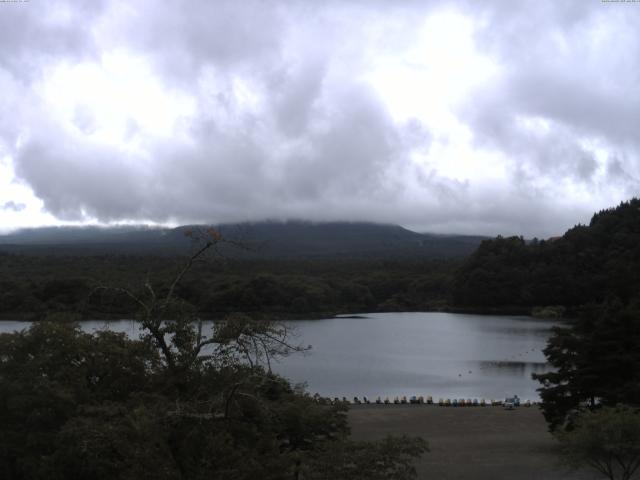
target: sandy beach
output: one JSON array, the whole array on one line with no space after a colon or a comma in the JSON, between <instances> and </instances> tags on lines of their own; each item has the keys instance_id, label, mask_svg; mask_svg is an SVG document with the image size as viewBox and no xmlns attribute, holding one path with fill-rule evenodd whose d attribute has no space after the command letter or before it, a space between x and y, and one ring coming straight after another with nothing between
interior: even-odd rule
<instances>
[{"instance_id":1,"label":"sandy beach","mask_svg":"<svg viewBox=\"0 0 640 480\"><path fill-rule=\"evenodd\" d=\"M421 405L355 405L350 407L349 416L353 439L372 440L381 438L389 434L421 436L429 442L430 451L417 462L418 478L423 479L524 480L599 479L589 471L570 473L559 462L555 452L556 442L548 432L543 416L537 407L522 407L508 412L500 407L444 407Z\"/></svg>"}]
</instances>

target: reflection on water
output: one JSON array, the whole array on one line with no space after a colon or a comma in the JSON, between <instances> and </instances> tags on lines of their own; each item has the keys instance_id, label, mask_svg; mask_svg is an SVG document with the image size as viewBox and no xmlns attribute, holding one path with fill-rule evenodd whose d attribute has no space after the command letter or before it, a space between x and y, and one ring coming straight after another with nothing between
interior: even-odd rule
<instances>
[{"instance_id":1,"label":"reflection on water","mask_svg":"<svg viewBox=\"0 0 640 480\"><path fill-rule=\"evenodd\" d=\"M531 379L531 374L544 372L548 368L542 350L553 326L552 322L527 317L507 316L490 316L438 313L380 313L347 318L289 322L296 327L299 342L304 345L311 344L313 348L309 355L295 355L283 359L274 365L275 370L296 382L306 382L311 393L317 392L326 396L361 396L430 395L434 397L465 398L498 398L515 394L524 399L536 399L538 384ZM114 322L94 321L82 322L84 331L94 331L107 327L113 330L124 332L133 337L139 335L139 327L136 322L124 320ZM29 325L21 322L0 322L0 332L19 330Z\"/></svg>"},{"instance_id":2,"label":"reflection on water","mask_svg":"<svg viewBox=\"0 0 640 480\"><path fill-rule=\"evenodd\" d=\"M497 398L515 394L523 398L537 399L538 383L531 379L531 373L542 373L548 369L542 350L550 333L553 322L528 317L508 316L488 316L440 313L385 313L369 314L364 318L339 318L317 321L295 321L302 343L313 345L311 356L286 358L275 368L294 381L307 381L309 391L332 396L360 396L431 395L435 397L474 397Z\"/></svg>"},{"instance_id":3,"label":"reflection on water","mask_svg":"<svg viewBox=\"0 0 640 480\"><path fill-rule=\"evenodd\" d=\"M519 375L530 378L532 373L543 373L548 371L549 367L547 363L543 362L527 362L505 361L498 361L496 362L480 362L480 370L483 370L485 373L494 372L494 374L501 374L508 370L512 371L514 375Z\"/></svg>"}]
</instances>

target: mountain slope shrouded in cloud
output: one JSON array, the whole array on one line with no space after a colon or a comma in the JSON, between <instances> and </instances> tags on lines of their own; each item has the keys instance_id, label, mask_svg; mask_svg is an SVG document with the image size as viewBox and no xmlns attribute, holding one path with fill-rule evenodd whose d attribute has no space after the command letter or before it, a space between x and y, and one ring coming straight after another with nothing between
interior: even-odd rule
<instances>
[{"instance_id":1,"label":"mountain slope shrouded in cloud","mask_svg":"<svg viewBox=\"0 0 640 480\"><path fill-rule=\"evenodd\" d=\"M462 259L476 248L484 237L420 234L398 226L355 222L312 223L291 221L225 225L215 227L225 238L242 244L243 249L224 243L218 243L216 254L197 262L176 293L208 319L233 312L250 312L258 316L309 318L347 312L427 310L440 308L445 304L451 276ZM194 225L168 229L137 227L102 228L48 228L27 230L0 237L0 318L32 318L70 311L81 318L129 318L138 306L128 298L103 292L104 285L142 285L147 278L158 292L169 285L190 252L197 251L203 244L193 240L210 231L211 227Z\"/></svg>"},{"instance_id":2,"label":"mountain slope shrouded in cloud","mask_svg":"<svg viewBox=\"0 0 640 480\"><path fill-rule=\"evenodd\" d=\"M221 225L216 227L224 236L245 246L247 250L225 248L225 255L248 258L338 256L348 257L379 256L400 256L417 255L423 257L451 257L467 255L473 251L484 237L476 236L420 234L398 226L356 222L340 222L318 223L293 221L289 222L265 222ZM172 229L164 229L149 227L52 227L21 230L8 235L0 236L0 250L23 253L120 254L130 253L143 254L183 254L189 250L192 240L184 234L190 230L198 230L199 226L185 226Z\"/></svg>"}]
</instances>

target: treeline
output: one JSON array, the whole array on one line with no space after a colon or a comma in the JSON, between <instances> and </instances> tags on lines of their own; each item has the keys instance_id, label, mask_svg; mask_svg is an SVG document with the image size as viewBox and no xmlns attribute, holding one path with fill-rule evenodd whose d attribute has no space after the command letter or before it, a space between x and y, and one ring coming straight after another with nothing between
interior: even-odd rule
<instances>
[{"instance_id":1,"label":"treeline","mask_svg":"<svg viewBox=\"0 0 640 480\"><path fill-rule=\"evenodd\" d=\"M561 238L526 241L521 237L499 238L482 242L477 251L464 261L452 282L452 299L457 306L490 309L546 307L541 310L553 313L565 311L566 323L561 327L555 327L544 351L553 371L534 376L541 384L542 409L551 430L559 431L570 430L583 431L580 423L589 418L588 410L627 405L635 412L640 406L640 259L640 199L633 199L616 207L596 213L588 225L579 225L567 231ZM612 423L604 426L620 438L619 419L614 413Z\"/></svg>"},{"instance_id":2,"label":"treeline","mask_svg":"<svg viewBox=\"0 0 640 480\"><path fill-rule=\"evenodd\" d=\"M194 266L192 274L179 285L177 292L183 300L195 306L204 317L215 317L238 311L280 318L313 316L355 312L425 310L442 309L448 302L452 276L460 261L451 259L410 261L405 259L335 260L227 260L212 258ZM159 291L167 289L183 261L184 257L106 255L90 256L44 256L0 254L0 315L5 318L41 318L62 312L75 314L79 318L96 318L126 316L136 312L137 305L127 297L102 288L114 286L137 290L148 280Z\"/></svg>"},{"instance_id":3,"label":"treeline","mask_svg":"<svg viewBox=\"0 0 640 480\"><path fill-rule=\"evenodd\" d=\"M640 199L633 199L616 207L596 213L588 226L579 225L567 231L564 236L555 239L526 241L521 237L498 238L483 241L478 248L463 264L456 274L452 284L452 298L455 305L483 307L564 305L571 308L590 303L599 303L612 296L627 304L640 290Z\"/></svg>"},{"instance_id":4,"label":"treeline","mask_svg":"<svg viewBox=\"0 0 640 480\"><path fill-rule=\"evenodd\" d=\"M358 312L464 309L529 312L533 307L559 305L574 310L587 303L599 303L608 298L617 298L625 305L640 292L640 200L635 199L595 214L589 225L578 225L556 239L528 241L521 237L501 237L483 241L470 257L441 259L385 255L356 258L336 255L317 258L281 258L263 259L215 258L195 265L192 274L179 285L178 294L206 317L215 317L238 311L273 317L305 317ZM137 306L123 295L106 294L98 287L117 286L136 290L149 280L158 291L168 287L185 258L180 256L149 255L26 255L0 252L0 316L6 318L34 318L71 312L82 318L122 317L135 313Z\"/></svg>"}]
</instances>

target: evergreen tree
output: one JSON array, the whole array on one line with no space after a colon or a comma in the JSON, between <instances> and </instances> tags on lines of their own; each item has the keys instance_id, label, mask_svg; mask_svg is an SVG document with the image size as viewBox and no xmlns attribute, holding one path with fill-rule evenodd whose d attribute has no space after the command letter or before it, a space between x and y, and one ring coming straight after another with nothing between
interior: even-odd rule
<instances>
[{"instance_id":1,"label":"evergreen tree","mask_svg":"<svg viewBox=\"0 0 640 480\"><path fill-rule=\"evenodd\" d=\"M640 320L640 308L636 302L625 306L618 300L613 300L601 305L585 308L581 316L568 326L555 328L544 352L549 362L555 369L551 372L532 376L543 384L539 390L543 403L543 411L551 429L562 427L572 428L571 415L584 408L594 408L601 405L614 405L621 403L640 406Z\"/></svg>"}]
</instances>

